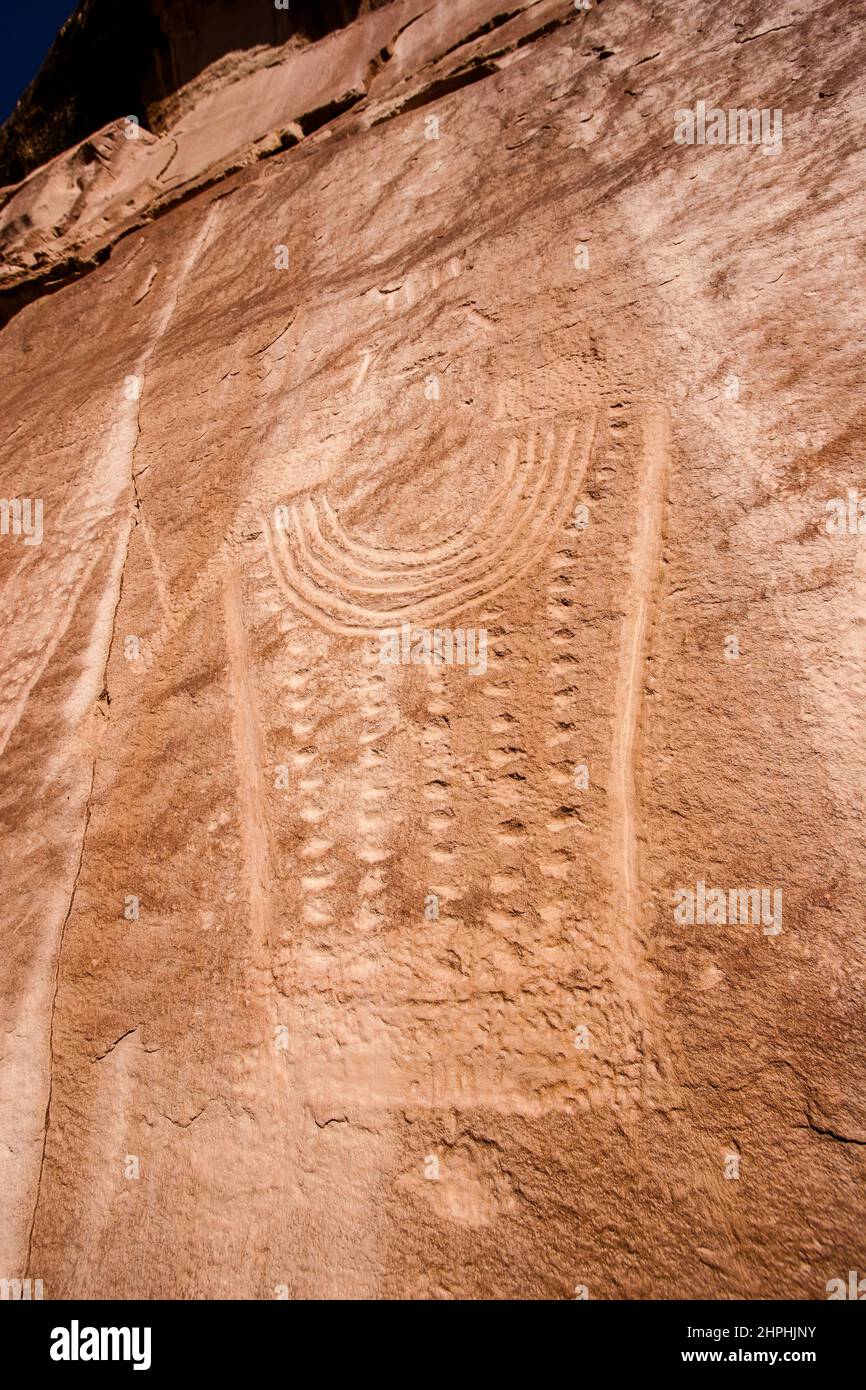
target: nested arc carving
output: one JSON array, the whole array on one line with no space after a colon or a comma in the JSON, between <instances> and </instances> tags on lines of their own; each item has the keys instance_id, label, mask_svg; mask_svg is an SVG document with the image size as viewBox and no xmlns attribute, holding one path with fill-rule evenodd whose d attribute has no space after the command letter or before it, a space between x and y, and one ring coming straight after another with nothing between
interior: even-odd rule
<instances>
[{"instance_id":1,"label":"nested arc carving","mask_svg":"<svg viewBox=\"0 0 866 1390\"><path fill-rule=\"evenodd\" d=\"M594 415L579 426L531 432L525 440L516 440L483 509L440 543L419 549L398 549L376 546L348 532L324 492L307 495L288 505L288 526L276 525L271 517L262 519L275 579L294 607L328 631L342 635L368 635L409 622L417 626L443 625L471 605L483 604L513 584L537 562L567 518L583 485L595 427Z\"/></svg>"}]
</instances>

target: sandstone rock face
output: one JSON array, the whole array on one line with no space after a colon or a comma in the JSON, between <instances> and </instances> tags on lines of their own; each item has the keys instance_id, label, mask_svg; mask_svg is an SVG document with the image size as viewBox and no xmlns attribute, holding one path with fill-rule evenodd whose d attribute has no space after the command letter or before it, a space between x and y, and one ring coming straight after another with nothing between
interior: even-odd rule
<instances>
[{"instance_id":1,"label":"sandstone rock face","mask_svg":"<svg viewBox=\"0 0 866 1390\"><path fill-rule=\"evenodd\" d=\"M395 0L312 42L259 45L194 75L159 133L110 124L2 193L2 668L1 1276L42 1278L46 1297L315 1298L825 1298L827 1281L863 1267L865 1105L863 1082L866 518L863 442L864 87L850 3L673 4ZM713 111L757 110L739 143L721 143Z\"/></svg>"},{"instance_id":2,"label":"sandstone rock face","mask_svg":"<svg viewBox=\"0 0 866 1390\"><path fill-rule=\"evenodd\" d=\"M390 0L285 0L247 5L244 0L122 0L82 0L58 34L40 70L0 131L0 184L15 182L112 119L132 112L145 119L150 130L164 130L181 104L194 96L201 73L207 82L238 74L248 61L273 62L272 47L293 40L296 47L323 38L334 29L387 4Z\"/></svg>"}]
</instances>

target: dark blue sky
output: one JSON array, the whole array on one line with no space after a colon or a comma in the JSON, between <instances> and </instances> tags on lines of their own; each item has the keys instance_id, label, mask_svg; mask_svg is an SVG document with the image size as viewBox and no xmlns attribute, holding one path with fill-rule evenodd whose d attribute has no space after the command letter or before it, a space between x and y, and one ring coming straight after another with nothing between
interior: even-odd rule
<instances>
[{"instance_id":1,"label":"dark blue sky","mask_svg":"<svg viewBox=\"0 0 866 1390\"><path fill-rule=\"evenodd\" d=\"M0 124L6 119L17 100L35 75L58 30L76 7L77 0L0 0Z\"/></svg>"}]
</instances>

